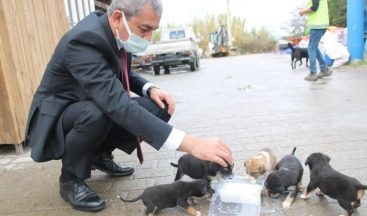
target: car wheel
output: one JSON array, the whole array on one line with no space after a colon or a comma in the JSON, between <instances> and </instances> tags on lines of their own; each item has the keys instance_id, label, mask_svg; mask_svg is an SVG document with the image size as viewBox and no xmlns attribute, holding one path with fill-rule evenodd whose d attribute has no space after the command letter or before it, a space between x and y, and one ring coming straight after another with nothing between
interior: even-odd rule
<instances>
[{"instance_id":1,"label":"car wheel","mask_svg":"<svg viewBox=\"0 0 367 216\"><path fill-rule=\"evenodd\" d=\"M154 73L155 75L159 75L160 73L160 66L158 65L154 65L156 66L153 66Z\"/></svg>"},{"instance_id":2,"label":"car wheel","mask_svg":"<svg viewBox=\"0 0 367 216\"><path fill-rule=\"evenodd\" d=\"M193 62L191 63L190 64L190 70L192 71L196 71L196 64L197 63Z\"/></svg>"},{"instance_id":3,"label":"car wheel","mask_svg":"<svg viewBox=\"0 0 367 216\"><path fill-rule=\"evenodd\" d=\"M168 65L164 66L164 74L170 74L170 70Z\"/></svg>"}]
</instances>

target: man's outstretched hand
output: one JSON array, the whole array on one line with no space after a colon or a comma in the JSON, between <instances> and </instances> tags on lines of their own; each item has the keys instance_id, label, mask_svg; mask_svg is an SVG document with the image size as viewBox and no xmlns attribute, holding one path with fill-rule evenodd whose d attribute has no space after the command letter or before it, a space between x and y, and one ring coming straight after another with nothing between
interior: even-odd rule
<instances>
[{"instance_id":1,"label":"man's outstretched hand","mask_svg":"<svg viewBox=\"0 0 367 216\"><path fill-rule=\"evenodd\" d=\"M195 138L187 134L186 134L181 144L177 150L190 153L198 159L211 161L219 164L224 167L226 167L229 165L233 165L234 163L231 150L229 148L221 139L217 138Z\"/></svg>"}]
</instances>

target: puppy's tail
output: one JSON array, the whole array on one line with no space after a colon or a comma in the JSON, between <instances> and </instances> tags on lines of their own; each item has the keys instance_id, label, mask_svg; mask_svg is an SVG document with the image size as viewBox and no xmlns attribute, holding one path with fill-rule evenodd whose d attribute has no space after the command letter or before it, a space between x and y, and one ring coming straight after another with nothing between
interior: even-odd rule
<instances>
[{"instance_id":1,"label":"puppy's tail","mask_svg":"<svg viewBox=\"0 0 367 216\"><path fill-rule=\"evenodd\" d=\"M295 147L294 147L291 154L294 155L297 148Z\"/></svg>"},{"instance_id":2,"label":"puppy's tail","mask_svg":"<svg viewBox=\"0 0 367 216\"><path fill-rule=\"evenodd\" d=\"M126 200L119 196L116 197L119 198L121 201L130 203L138 201L140 198L141 200L141 195L131 200Z\"/></svg>"},{"instance_id":3,"label":"puppy's tail","mask_svg":"<svg viewBox=\"0 0 367 216\"><path fill-rule=\"evenodd\" d=\"M177 164L171 162L171 164L170 162L171 166L178 168L178 164Z\"/></svg>"},{"instance_id":4,"label":"puppy's tail","mask_svg":"<svg viewBox=\"0 0 367 216\"><path fill-rule=\"evenodd\" d=\"M357 190L367 190L367 185L358 185L357 188Z\"/></svg>"}]
</instances>

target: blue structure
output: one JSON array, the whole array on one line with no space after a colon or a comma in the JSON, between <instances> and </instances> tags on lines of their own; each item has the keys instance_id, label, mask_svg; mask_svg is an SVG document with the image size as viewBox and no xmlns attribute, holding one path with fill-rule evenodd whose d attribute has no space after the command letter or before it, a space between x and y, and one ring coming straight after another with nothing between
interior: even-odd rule
<instances>
[{"instance_id":1,"label":"blue structure","mask_svg":"<svg viewBox=\"0 0 367 216\"><path fill-rule=\"evenodd\" d=\"M364 34L364 16L365 0L347 0L347 17L348 39L348 49L351 55L350 60L351 62L356 61L360 61L364 60L364 38L363 40Z\"/></svg>"}]
</instances>

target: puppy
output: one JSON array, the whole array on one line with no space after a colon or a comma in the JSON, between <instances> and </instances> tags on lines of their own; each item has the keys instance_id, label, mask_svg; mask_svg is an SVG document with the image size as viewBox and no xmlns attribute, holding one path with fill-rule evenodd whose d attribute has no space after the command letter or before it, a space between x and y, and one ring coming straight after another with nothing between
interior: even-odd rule
<instances>
[{"instance_id":1,"label":"puppy","mask_svg":"<svg viewBox=\"0 0 367 216\"><path fill-rule=\"evenodd\" d=\"M223 167L216 163L208 161L201 160L196 158L190 154L186 154L181 156L177 164L170 163L172 166L177 168L177 172L174 181L179 181L185 174L193 179L204 179L208 181L210 186L210 181L218 176L227 177L232 176L233 165L228 165L227 167ZM214 190L210 188L210 190L213 194Z\"/></svg>"},{"instance_id":2,"label":"puppy","mask_svg":"<svg viewBox=\"0 0 367 216\"><path fill-rule=\"evenodd\" d=\"M200 216L201 212L192 207L188 202L188 198L193 196L197 197L201 197L205 195L208 191L209 185L208 181L204 180L196 180L192 182L177 181L173 183L169 184L159 185L148 187L144 190L142 194L135 198L130 200L126 200L118 196L122 201L132 203L130 202L135 202L141 199L146 207L146 214L149 216L153 216L155 212L161 209L168 208L176 207L178 205L186 209L189 214L193 216Z\"/></svg>"},{"instance_id":3,"label":"puppy","mask_svg":"<svg viewBox=\"0 0 367 216\"><path fill-rule=\"evenodd\" d=\"M317 188L319 188L318 196L325 194L332 198L337 200L340 206L346 211L345 215L349 216L353 214L356 208L357 208L361 205L360 201L364 194L364 190L367 190L367 185L363 185L356 179L345 175L333 169L330 165L330 157L324 154L320 153L312 153L306 160L304 165L309 166L310 172L310 181L304 194L302 194L300 198L305 199L309 198L310 193Z\"/></svg>"},{"instance_id":4,"label":"puppy","mask_svg":"<svg viewBox=\"0 0 367 216\"><path fill-rule=\"evenodd\" d=\"M281 193L286 191L289 186L295 186L295 189L288 194L287 198L283 201L282 206L284 209L288 209L294 201L299 191L303 173L303 168L301 162L294 156L295 150L296 152L296 147L292 150L292 154L284 156L277 164L274 171L268 175L267 180L266 178L265 186L267 189L270 197L274 198L278 197Z\"/></svg>"},{"instance_id":5,"label":"puppy","mask_svg":"<svg viewBox=\"0 0 367 216\"><path fill-rule=\"evenodd\" d=\"M246 169L247 174L254 179L257 179L259 176L271 171L275 168L277 162L277 158L272 150L268 148L263 148L258 154L254 155L247 159L244 165Z\"/></svg>"},{"instance_id":6,"label":"puppy","mask_svg":"<svg viewBox=\"0 0 367 216\"><path fill-rule=\"evenodd\" d=\"M300 63L299 66L303 65L302 64L302 58L306 58L306 67L308 67L308 60L309 56L308 53L308 49L306 48L294 48L292 44L290 43L288 43L288 47L292 50L291 59L291 65L293 70L294 68L295 70L297 61L301 62Z\"/></svg>"}]
</instances>

